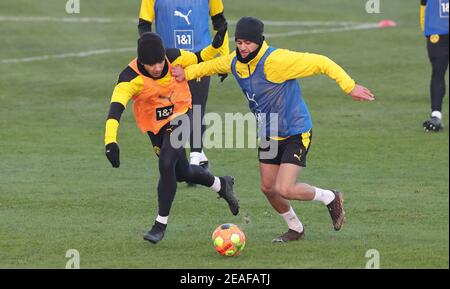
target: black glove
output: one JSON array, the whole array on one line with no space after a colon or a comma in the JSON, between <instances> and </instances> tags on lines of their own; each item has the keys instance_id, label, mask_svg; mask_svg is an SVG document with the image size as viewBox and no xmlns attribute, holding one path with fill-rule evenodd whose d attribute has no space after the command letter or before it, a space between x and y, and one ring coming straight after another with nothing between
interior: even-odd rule
<instances>
[{"instance_id":1,"label":"black glove","mask_svg":"<svg viewBox=\"0 0 450 289\"><path fill-rule=\"evenodd\" d=\"M112 166L112 167L117 168L120 166L120 162L119 155L120 152L119 147L117 143L110 143L105 146L105 154Z\"/></svg>"},{"instance_id":2,"label":"black glove","mask_svg":"<svg viewBox=\"0 0 450 289\"><path fill-rule=\"evenodd\" d=\"M218 74L219 77L221 82L225 82L224 81L228 76L228 74L224 73L226 74Z\"/></svg>"},{"instance_id":3,"label":"black glove","mask_svg":"<svg viewBox=\"0 0 450 289\"><path fill-rule=\"evenodd\" d=\"M215 36L212 42L212 46L217 49L218 48L220 48L223 44L227 30L227 24L225 21L225 24L217 31Z\"/></svg>"}]
</instances>

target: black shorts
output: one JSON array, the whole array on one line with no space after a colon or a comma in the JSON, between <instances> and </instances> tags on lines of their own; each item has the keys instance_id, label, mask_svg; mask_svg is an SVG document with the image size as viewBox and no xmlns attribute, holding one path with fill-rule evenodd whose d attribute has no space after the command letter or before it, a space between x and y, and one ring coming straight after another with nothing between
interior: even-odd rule
<instances>
[{"instance_id":1,"label":"black shorts","mask_svg":"<svg viewBox=\"0 0 450 289\"><path fill-rule=\"evenodd\" d=\"M177 135L180 142L185 138L186 142L190 134L190 125L182 126L183 122L182 120L185 120L189 122L189 117L183 115L176 118L161 128L159 132L155 134L149 131L147 133L152 143L155 154L159 157L164 141L170 141L170 137L173 132L181 127L183 129L179 135ZM191 111L190 109L186 114L189 115ZM177 124L171 124L171 122L175 123ZM184 149L184 144L183 147Z\"/></svg>"},{"instance_id":2,"label":"black shorts","mask_svg":"<svg viewBox=\"0 0 450 289\"><path fill-rule=\"evenodd\" d=\"M306 167L306 157L309 150L312 137L312 131L288 137L287 139L280 140L266 139L266 142L263 148L261 142L258 151L259 162L266 164L270 164L279 165L283 163L288 163L296 165L303 167ZM274 146L279 147L275 156L270 156L269 150L273 150Z\"/></svg>"}]
</instances>

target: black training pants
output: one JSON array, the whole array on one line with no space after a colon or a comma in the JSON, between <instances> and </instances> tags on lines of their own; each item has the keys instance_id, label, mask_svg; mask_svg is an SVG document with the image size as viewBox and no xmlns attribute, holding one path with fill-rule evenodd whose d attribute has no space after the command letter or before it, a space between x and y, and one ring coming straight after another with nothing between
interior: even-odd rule
<instances>
[{"instance_id":1,"label":"black training pants","mask_svg":"<svg viewBox=\"0 0 450 289\"><path fill-rule=\"evenodd\" d=\"M201 152L203 148L203 137L206 127L203 123L203 120L206 108L206 104L208 96L210 83L210 77L203 77L200 81L192 80L188 82L189 86L192 96L192 104L200 106L201 110L201 119L195 122L201 124L201 127L193 127L194 123L192 114L190 117L191 121L191 127L190 142L191 152ZM194 133L194 130L197 130L197 133Z\"/></svg>"},{"instance_id":2,"label":"black training pants","mask_svg":"<svg viewBox=\"0 0 450 289\"><path fill-rule=\"evenodd\" d=\"M427 44L428 54L430 61L432 65L432 74L430 86L431 102L431 107L432 111L442 111L442 105L446 90L445 76L449 63L449 34L445 35L439 35L438 38L434 36L427 37Z\"/></svg>"},{"instance_id":3,"label":"black training pants","mask_svg":"<svg viewBox=\"0 0 450 289\"><path fill-rule=\"evenodd\" d=\"M148 133L155 151L159 158L159 167L160 177L158 185L158 196L159 210L158 214L161 216L168 216L175 196L177 186L177 182L186 182L203 185L204 186L211 187L214 182L214 176L208 171L199 166L191 165L189 163L186 156L186 152L184 147L176 148L171 144L171 135L178 126L172 125L169 123L160 130L158 134ZM183 133L189 133L189 131L185 131Z\"/></svg>"}]
</instances>

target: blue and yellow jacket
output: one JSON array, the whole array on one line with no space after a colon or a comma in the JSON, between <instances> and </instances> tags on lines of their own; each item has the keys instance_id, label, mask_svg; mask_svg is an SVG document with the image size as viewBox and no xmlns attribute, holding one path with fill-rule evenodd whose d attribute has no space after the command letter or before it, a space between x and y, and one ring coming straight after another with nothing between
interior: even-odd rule
<instances>
[{"instance_id":1,"label":"blue and yellow jacket","mask_svg":"<svg viewBox=\"0 0 450 289\"><path fill-rule=\"evenodd\" d=\"M257 116L260 135L280 138L284 138L309 131L312 126L308 110L303 100L300 87L295 79L320 74L325 74L337 82L343 91L348 94L355 88L356 83L341 67L327 57L317 54L296 52L283 49L274 49L264 42L256 57L248 63L243 63L237 60L236 53L221 57L199 64L191 66L185 69L186 79L190 80L214 74L233 73L249 101L250 110ZM274 135L270 124L273 115L277 115L277 134ZM263 117L265 121L265 129L261 129L259 121Z\"/></svg>"}]
</instances>

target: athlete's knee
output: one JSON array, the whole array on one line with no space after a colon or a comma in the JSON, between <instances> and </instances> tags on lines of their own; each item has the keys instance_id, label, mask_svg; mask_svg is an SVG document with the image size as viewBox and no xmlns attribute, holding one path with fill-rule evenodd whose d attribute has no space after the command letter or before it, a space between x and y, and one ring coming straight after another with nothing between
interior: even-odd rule
<instances>
[{"instance_id":1,"label":"athlete's knee","mask_svg":"<svg viewBox=\"0 0 450 289\"><path fill-rule=\"evenodd\" d=\"M268 183L261 182L260 186L260 190L264 193L267 198L270 199L276 196L276 192L274 191L273 186L272 184L268 184Z\"/></svg>"},{"instance_id":2,"label":"athlete's knee","mask_svg":"<svg viewBox=\"0 0 450 289\"><path fill-rule=\"evenodd\" d=\"M163 174L171 172L175 172L175 170L176 160L173 158L162 155L161 155L159 159L159 169L161 174Z\"/></svg>"},{"instance_id":3,"label":"athlete's knee","mask_svg":"<svg viewBox=\"0 0 450 289\"><path fill-rule=\"evenodd\" d=\"M432 77L434 78L445 79L445 75L448 68L448 58L437 58L432 61Z\"/></svg>"},{"instance_id":4,"label":"athlete's knee","mask_svg":"<svg viewBox=\"0 0 450 289\"><path fill-rule=\"evenodd\" d=\"M292 199L291 189L291 185L276 183L274 187L274 191L279 195L285 199L289 200Z\"/></svg>"},{"instance_id":5,"label":"athlete's knee","mask_svg":"<svg viewBox=\"0 0 450 289\"><path fill-rule=\"evenodd\" d=\"M189 181L192 177L191 171L188 167L187 169L180 170L176 170L176 176L177 182L182 182Z\"/></svg>"}]
</instances>

